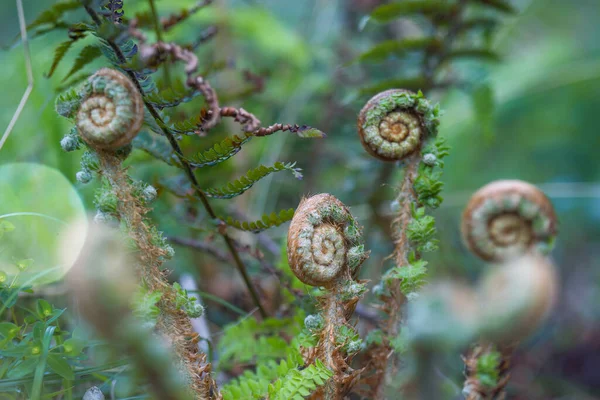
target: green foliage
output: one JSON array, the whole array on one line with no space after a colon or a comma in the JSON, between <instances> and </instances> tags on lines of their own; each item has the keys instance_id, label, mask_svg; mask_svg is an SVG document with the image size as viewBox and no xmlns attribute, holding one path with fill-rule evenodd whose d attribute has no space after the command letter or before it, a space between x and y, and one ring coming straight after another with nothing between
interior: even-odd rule
<instances>
[{"instance_id":1,"label":"green foliage","mask_svg":"<svg viewBox=\"0 0 600 400\"><path fill-rule=\"evenodd\" d=\"M222 162L230 158L239 152L243 144L247 142L254 137L252 133L245 133L243 138L237 135L226 138L209 149L198 153L190 158L191 165L197 168L208 166L212 166Z\"/></svg>"},{"instance_id":2,"label":"green foliage","mask_svg":"<svg viewBox=\"0 0 600 400\"><path fill-rule=\"evenodd\" d=\"M203 190L208 197L214 198L227 199L240 195L249 189L257 182L272 173L286 170L291 172L298 179L303 178L299 168L294 168L295 163L284 164L280 162L276 162L271 168L263 165L249 171L242 177L220 188L214 188Z\"/></svg>"},{"instance_id":3,"label":"green foliage","mask_svg":"<svg viewBox=\"0 0 600 400\"><path fill-rule=\"evenodd\" d=\"M494 91L491 85L487 84L482 84L475 87L472 92L472 102L477 122L480 127L482 135L489 140L494 136L494 120L495 106Z\"/></svg>"},{"instance_id":4,"label":"green foliage","mask_svg":"<svg viewBox=\"0 0 600 400\"><path fill-rule=\"evenodd\" d=\"M220 367L226 369L238 363L246 364L252 362L261 365L271 360L285 359L289 355L290 345L282 337L294 337L302 331L303 327L304 313L301 309L295 316L284 318L268 318L260 323L253 318L247 318L225 327L223 336L218 345L218 349L220 356Z\"/></svg>"},{"instance_id":5,"label":"green foliage","mask_svg":"<svg viewBox=\"0 0 600 400\"><path fill-rule=\"evenodd\" d=\"M399 56L411 51L424 50L440 47L441 43L436 37L425 37L423 38L411 38L400 40L390 40L378 43L378 44L359 56L357 60L364 62L368 61L372 62L377 61L381 61L392 55Z\"/></svg>"},{"instance_id":6,"label":"green foliage","mask_svg":"<svg viewBox=\"0 0 600 400\"><path fill-rule=\"evenodd\" d=\"M412 218L406 228L406 233L407 237L417 252L432 252L438 250L438 242L435 238L437 231L435 225L435 219L431 216L426 214L424 207L416 208L413 203L411 206L411 212Z\"/></svg>"},{"instance_id":7,"label":"green foliage","mask_svg":"<svg viewBox=\"0 0 600 400\"><path fill-rule=\"evenodd\" d=\"M416 292L426 284L427 268L427 262L422 260L413 260L409 265L403 266L396 266L387 271L383 277L384 282L389 283L397 281L400 281L400 290L405 295Z\"/></svg>"},{"instance_id":8,"label":"green foliage","mask_svg":"<svg viewBox=\"0 0 600 400\"><path fill-rule=\"evenodd\" d=\"M289 400L287 399L300 400L306 398L320 386L322 386L333 374L318 358L315 363L301 370L295 369L291 370L285 375L270 385L268 390L269 398L275 400Z\"/></svg>"},{"instance_id":9,"label":"green foliage","mask_svg":"<svg viewBox=\"0 0 600 400\"><path fill-rule=\"evenodd\" d=\"M69 78L99 57L101 56L101 52L99 47L95 45L88 45L83 48L75 60L73 66L63 80L65 80Z\"/></svg>"},{"instance_id":10,"label":"green foliage","mask_svg":"<svg viewBox=\"0 0 600 400\"><path fill-rule=\"evenodd\" d=\"M48 9L44 11L32 22L27 26L27 29L30 30L41 26L46 24L55 25L61 25L62 19L65 13L78 9L82 6L82 2L78 0L67 0L65 1L60 1L55 3Z\"/></svg>"},{"instance_id":11,"label":"green foliage","mask_svg":"<svg viewBox=\"0 0 600 400\"><path fill-rule=\"evenodd\" d=\"M478 3L483 6L495 9L495 10L509 14L514 14L518 11L513 7L508 0L473 0L473 2Z\"/></svg>"},{"instance_id":12,"label":"green foliage","mask_svg":"<svg viewBox=\"0 0 600 400\"><path fill-rule=\"evenodd\" d=\"M200 304L196 303L197 298L188 294L187 290L183 289L179 283L175 282L173 285L176 294L175 307L183 309L190 318L198 318L204 314L204 308Z\"/></svg>"},{"instance_id":13,"label":"green foliage","mask_svg":"<svg viewBox=\"0 0 600 400\"><path fill-rule=\"evenodd\" d=\"M419 168L419 172L413 186L416 193L419 203L431 208L437 208L443 200L440 194L443 189L444 185L442 181L442 169L445 165L443 160L449 153L449 148L445 138L437 137L434 142L428 145L423 151L423 160Z\"/></svg>"},{"instance_id":14,"label":"green foliage","mask_svg":"<svg viewBox=\"0 0 600 400\"><path fill-rule=\"evenodd\" d=\"M159 291L154 291L150 292L146 287L140 286L137 292L132 296L132 304L134 315L143 321L151 324L154 326L160 313L160 309L157 305L161 299L163 294Z\"/></svg>"},{"instance_id":15,"label":"green foliage","mask_svg":"<svg viewBox=\"0 0 600 400\"><path fill-rule=\"evenodd\" d=\"M278 213L264 214L260 220L248 222L249 221L241 221L235 220L231 217L227 217L226 221L227 225L232 226L238 229L257 233L275 226L278 226L292 219L295 211L293 208L282 210Z\"/></svg>"},{"instance_id":16,"label":"green foliage","mask_svg":"<svg viewBox=\"0 0 600 400\"><path fill-rule=\"evenodd\" d=\"M67 53L77 40L81 38L81 36L77 36L76 38L67 40L62 43L55 49L54 56L51 66L47 74L48 78L52 76L59 64L63 59Z\"/></svg>"},{"instance_id":17,"label":"green foliage","mask_svg":"<svg viewBox=\"0 0 600 400\"><path fill-rule=\"evenodd\" d=\"M257 365L256 371L251 371L247 370L240 376L223 386L221 390L224 400L249 399L260 399L265 397L268 392L269 385L280 377L285 376L292 370L302 366L302 358L299 352L295 349L290 349L289 353L286 359L282 359L278 362L270 360Z\"/></svg>"},{"instance_id":18,"label":"green foliage","mask_svg":"<svg viewBox=\"0 0 600 400\"><path fill-rule=\"evenodd\" d=\"M178 159L175 155L172 148L168 142L167 139L159 135L154 135L143 129L134 139L132 143L133 147L141 150L149 154L155 158L173 166L182 167Z\"/></svg>"},{"instance_id":19,"label":"green foliage","mask_svg":"<svg viewBox=\"0 0 600 400\"><path fill-rule=\"evenodd\" d=\"M477 363L477 373L476 375L478 380L482 386L490 388L498 385L499 373L498 367L499 368L501 360L501 354L496 351L491 351L483 354L478 358Z\"/></svg>"},{"instance_id":20,"label":"green foliage","mask_svg":"<svg viewBox=\"0 0 600 400\"><path fill-rule=\"evenodd\" d=\"M389 22L400 17L406 16L410 14L419 14L432 15L449 13L454 5L446 1L442 0L406 0L408 1L397 2L381 5L371 12L370 16L377 21L383 23Z\"/></svg>"},{"instance_id":21,"label":"green foliage","mask_svg":"<svg viewBox=\"0 0 600 400\"><path fill-rule=\"evenodd\" d=\"M147 102L153 105L158 109L162 109L170 107L175 107L179 105L190 101L201 94L201 93L195 90L192 90L185 86L181 80L175 80L168 88L152 93L148 93L145 98Z\"/></svg>"}]
</instances>

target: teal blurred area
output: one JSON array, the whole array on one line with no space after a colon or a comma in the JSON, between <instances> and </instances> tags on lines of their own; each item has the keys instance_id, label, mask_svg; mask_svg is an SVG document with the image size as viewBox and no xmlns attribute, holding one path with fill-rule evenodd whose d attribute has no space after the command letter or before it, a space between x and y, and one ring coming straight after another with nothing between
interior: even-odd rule
<instances>
[{"instance_id":1,"label":"teal blurred area","mask_svg":"<svg viewBox=\"0 0 600 400\"><path fill-rule=\"evenodd\" d=\"M553 256L561 277L561 296L549 324L518 353L511 390L515 399L600 399L600 145L600 2L596 0L520 0L513 2L520 12L501 27L495 45L503 60L497 64L460 63L456 72L492 89L494 107L486 116L478 115L472 96L459 89L431 95L445 109L440 130L453 149L444 169L445 203L436 211L441 251L428 257L433 276L475 282L484 267L462 246L459 225L462 210L473 192L490 181L509 178L526 180L539 186L550 197L558 212L560 233ZM397 68L411 68L396 60L389 60L383 66L363 69L347 63L375 42L396 33L391 28L383 32L369 21L361 30L361 19L381 1L374 0L234 0L215 2L215 6L192 17L191 22L168 33L173 40L192 37L214 23L220 33L198 51L203 65L221 66L207 75L224 100L257 114L265 125L277 122L307 124L325 131L329 137L322 141L306 141L284 134L250 142L237 157L200 176L204 188L238 176L259 162L296 161L306 177L300 182L281 175L266 179L232 203L214 202L220 214L242 209L246 218L255 219L266 213L297 205L301 196L329 191L350 206L365 226L373 255L364 268L363 277L374 280L392 264L384 259L392 250L384 232L373 225L367 196L380 185L391 202L401 176L401 169L393 169L386 181L378 181L383 166L364 152L356 134L356 116L366 98L358 93L362 84L383 79ZM31 96L6 145L0 150L0 164L18 161L44 164L60 171L78 189L87 209L92 209L94 183L84 186L75 180L81 153L64 153L58 144L71 125L54 112L54 99L77 52L70 53L52 78L46 78L56 45L66 39L66 32L54 32L30 41L35 85ZM15 1L4 0L0 17L0 89L0 133L8 124L27 85L23 49L18 38L18 25ZM152 214L167 235L183 234L177 200L164 195ZM136 151L127 161L131 174L150 183L173 172ZM189 154L206 148L239 128L226 122L207 137L183 139L184 150ZM238 73L245 68L264 77L264 90L239 99L237 92L247 84ZM23 0L26 17L29 22L52 1ZM182 249L175 270L191 270L198 257ZM446 368L449 378L460 381L460 359L449 359ZM157 1L164 14L190 2L185 0ZM267 233L278 245L286 234L285 225ZM126 13L141 7L143 2L126 2ZM207 289L215 283L207 277L202 284ZM214 265L205 275L212 278L218 268ZM104 65L99 59L88 70ZM80 49L89 38L76 45Z\"/></svg>"}]
</instances>

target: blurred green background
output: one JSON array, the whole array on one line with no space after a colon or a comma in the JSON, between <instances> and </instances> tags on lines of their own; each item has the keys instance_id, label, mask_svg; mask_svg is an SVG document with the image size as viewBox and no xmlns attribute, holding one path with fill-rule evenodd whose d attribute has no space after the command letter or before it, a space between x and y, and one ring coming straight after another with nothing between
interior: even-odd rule
<instances>
[{"instance_id":1,"label":"blurred green background","mask_svg":"<svg viewBox=\"0 0 600 400\"><path fill-rule=\"evenodd\" d=\"M475 114L471 97L456 89L435 98L445 111L440 130L453 148L444 172L445 202L437 212L441 251L429 257L431 275L473 282L481 273L482 263L470 256L461 243L459 225L462 209L473 192L489 181L506 178L524 179L540 186L552 200L560 218L560 235L553 255L561 274L562 292L550 322L519 352L511 386L516 399L600 399L600 181L598 120L600 109L600 2L596 0L520 0L513 2L521 13L504 21L494 45L503 58L499 64L457 66L474 81L490 83L494 90L495 108L490 126L484 126ZM207 188L229 177L236 177L259 162L296 161L306 177L298 182L283 174L264 180L233 203L214 201L220 213L242 211L247 218L258 218L263 213L296 206L301 196L327 191L344 201L367 227L369 246L374 252L362 271L366 278L376 279L381 270L390 266L382 261L391 250L390 241L370 223L372 215L366 200L375 187L381 184L390 200L401 172L395 171L388 182L377 182L382 165L363 151L355 131L356 116L366 98L357 94L361 86L385 78L386 68L367 70L345 63L381 39L394 34L367 23L361 31L360 20L381 1L375 0L251 0L243 1L218 1L169 34L170 38L184 40L215 24L220 33L198 51L202 65L218 66L207 77L222 96L254 113L267 125L276 122L309 124L329 134L324 141L303 141L285 133L250 142L239 155L199 178ZM67 37L65 33L52 33L30 42L35 83L33 92L8 141L0 151L0 164L19 161L40 163L58 169L78 190L90 211L95 183L85 186L75 181L81 154L63 153L58 142L70 128L69 123L54 112L54 100L71 63L65 62L51 79L46 78L54 47ZM0 131L7 126L27 85L23 48L17 40L18 26L15 2L6 0L0 19L2 73L0 77ZM178 270L205 271L198 281L206 290L217 274L227 274L206 266L213 261L181 250L170 266ZM127 161L133 175L153 183L168 170L137 151ZM178 206L167 194L154 206L158 224L168 235L180 234L182 221L169 213ZM237 127L226 122L207 137L185 139L186 151L208 148L226 133L237 133ZM245 68L264 77L264 91L236 101L236 94L247 85L238 73ZM31 21L50 1L23 0L27 21ZM157 1L163 13L190 2L183 0ZM444 367L453 380L460 376L460 360L452 360ZM286 233L285 225L267 233L278 244ZM126 14L146 4L125 1ZM48 188L38 187L37 198L43 203ZM243 239L251 245L256 238L247 235ZM215 313L208 316L219 325L219 316Z\"/></svg>"}]
</instances>

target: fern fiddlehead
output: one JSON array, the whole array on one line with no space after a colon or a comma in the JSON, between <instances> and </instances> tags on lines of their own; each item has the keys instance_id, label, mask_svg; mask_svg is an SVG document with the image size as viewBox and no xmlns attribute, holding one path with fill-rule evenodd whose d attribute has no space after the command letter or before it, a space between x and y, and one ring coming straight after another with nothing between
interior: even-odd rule
<instances>
[{"instance_id":1,"label":"fern fiddlehead","mask_svg":"<svg viewBox=\"0 0 600 400\"><path fill-rule=\"evenodd\" d=\"M358 123L358 130L361 143L370 154L381 160L401 162L405 170L397 201L400 206L392 227L395 241L394 257L397 268L417 268L421 251L426 251L432 248L431 234L424 231L420 228L430 224L422 209L424 205L439 205L438 195L440 188L436 189L428 182L434 182L433 168L438 164L436 153L441 156L442 150L429 153L427 142L436 135L439 122L439 108L433 105L420 93L415 93L401 89L394 89L380 93L368 101L359 114ZM400 274L390 273L384 280L389 292L382 297L388 318L383 324L384 341L370 348L368 357L373 365L374 376L370 380L376 398L381 398L383 387L382 383L389 365L388 359L392 353L391 340L398 335L399 325L402 318L400 310L406 294L402 292ZM424 153L434 155L436 160L432 163L424 159Z\"/></svg>"},{"instance_id":2,"label":"fern fiddlehead","mask_svg":"<svg viewBox=\"0 0 600 400\"><path fill-rule=\"evenodd\" d=\"M324 386L314 393L312 398L339 399L350 389L350 384L356 373L348 366L349 357L358 350L359 346L350 339L354 330L347 322L357 301L364 290L364 285L354 279L360 266L368 256L361 242L361 229L345 205L333 196L328 194L320 194L302 201L296 211L288 232L288 261L293 272L301 281L309 285L327 288L320 299L322 310L321 317L323 322L319 330L319 341L317 347L308 352L307 362L311 364L320 359L334 373Z\"/></svg>"},{"instance_id":3,"label":"fern fiddlehead","mask_svg":"<svg viewBox=\"0 0 600 400\"><path fill-rule=\"evenodd\" d=\"M469 202L463 215L462 224L462 232L464 240L471 251L479 257L487 261L499 261L533 249L537 249L544 253L548 252L556 234L556 216L552 205L546 196L534 186L526 182L514 180L505 180L493 182L485 186L475 193Z\"/></svg>"},{"instance_id":4,"label":"fern fiddlehead","mask_svg":"<svg viewBox=\"0 0 600 400\"><path fill-rule=\"evenodd\" d=\"M544 319L555 300L558 283L554 265L542 255L550 250L556 234L556 216L552 205L546 196L536 187L526 182L513 180L491 182L472 195L463 215L462 226L463 241L473 253L484 260L500 263L482 282L479 289L480 317L480 332L483 340L474 345L464 358L466 377L463 392L468 400L504 399L506 386L510 377L510 364L513 351L518 342L533 332Z\"/></svg>"},{"instance_id":5,"label":"fern fiddlehead","mask_svg":"<svg viewBox=\"0 0 600 400\"><path fill-rule=\"evenodd\" d=\"M436 129L433 125L435 116L430 114L424 114L423 111L430 112L428 101L422 97L418 98L416 94L400 89L393 89L378 94L369 100L358 115L358 131L361 142L366 150L375 157L385 161L401 161L419 149L423 139L430 129Z\"/></svg>"},{"instance_id":6,"label":"fern fiddlehead","mask_svg":"<svg viewBox=\"0 0 600 400\"><path fill-rule=\"evenodd\" d=\"M80 98L69 102L69 107L64 107L59 97L57 109L68 110L62 115L74 117L78 132L89 148L82 161L88 168L87 172L96 171L103 182L96 197L96 203L102 216L99 220L114 218L122 222L127 234L135 246L137 251L136 272L143 286L151 292L161 293L158 305L161 311L156 322L156 330L166 338L172 350L177 356L178 368L185 378L189 393L200 399L214 398L210 393L219 393L209 374L210 364L206 362L206 355L199 351L195 340L197 336L193 329L188 315L179 303L179 296L175 288L169 284L161 268L165 260L171 257L173 251L162 235L146 218L146 203L156 195L155 189L148 191L148 186L132 180L120 164L129 152L122 147L129 144L138 133L144 116L144 108L141 96L130 80L118 71L105 68L90 77L79 92ZM133 91L128 91L133 86Z\"/></svg>"},{"instance_id":7,"label":"fern fiddlehead","mask_svg":"<svg viewBox=\"0 0 600 400\"><path fill-rule=\"evenodd\" d=\"M130 143L140 130L144 120L144 105L143 100L133 82L124 74L116 70L108 68L102 68L89 78L82 87L80 93L82 100L76 115L76 125L83 140L94 148L104 150L113 150Z\"/></svg>"}]
</instances>

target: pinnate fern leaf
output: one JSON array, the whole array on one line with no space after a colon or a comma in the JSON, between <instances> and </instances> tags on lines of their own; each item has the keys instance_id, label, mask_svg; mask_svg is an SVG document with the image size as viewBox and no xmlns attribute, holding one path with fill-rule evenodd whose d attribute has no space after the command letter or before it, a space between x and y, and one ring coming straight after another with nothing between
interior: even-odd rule
<instances>
[{"instance_id":1,"label":"pinnate fern leaf","mask_svg":"<svg viewBox=\"0 0 600 400\"><path fill-rule=\"evenodd\" d=\"M215 165L224 161L230 158L236 154L241 150L242 145L252 139L253 135L252 133L245 133L243 137L236 135L227 138L217 143L209 149L198 153L189 160L191 165L196 168Z\"/></svg>"},{"instance_id":2,"label":"pinnate fern leaf","mask_svg":"<svg viewBox=\"0 0 600 400\"><path fill-rule=\"evenodd\" d=\"M143 130L135 137L132 143L134 147L144 151L155 158L173 166L181 167L181 165L174 153L170 145L163 136L153 135L147 131Z\"/></svg>"},{"instance_id":3,"label":"pinnate fern leaf","mask_svg":"<svg viewBox=\"0 0 600 400\"><path fill-rule=\"evenodd\" d=\"M285 375L269 386L268 393L270 399L276 400L303 399L309 396L320 386L324 385L326 381L330 379L333 374L318 358L315 363L301 370L295 369L291 370Z\"/></svg>"},{"instance_id":4,"label":"pinnate fern leaf","mask_svg":"<svg viewBox=\"0 0 600 400\"><path fill-rule=\"evenodd\" d=\"M396 2L382 5L376 8L370 15L376 21L383 23L389 22L403 16L411 14L420 14L431 15L448 13L452 7L452 3L442 0L407 0L409 1Z\"/></svg>"},{"instance_id":5,"label":"pinnate fern leaf","mask_svg":"<svg viewBox=\"0 0 600 400\"><path fill-rule=\"evenodd\" d=\"M269 167L262 165L249 171L242 177L220 188L212 188L204 190L204 192L207 196L212 198L227 199L240 195L252 187L257 182L272 173L286 170L292 172L297 179L301 179L302 175L299 168L294 168L295 163L291 163L285 164L277 161L273 166Z\"/></svg>"},{"instance_id":6,"label":"pinnate fern leaf","mask_svg":"<svg viewBox=\"0 0 600 400\"><path fill-rule=\"evenodd\" d=\"M441 45L439 39L432 37L425 37L423 38L409 38L402 40L389 40L381 42L359 56L357 60L363 62L372 61L370 62L381 61L392 55L400 56L408 52L438 47Z\"/></svg>"},{"instance_id":7,"label":"pinnate fern leaf","mask_svg":"<svg viewBox=\"0 0 600 400\"><path fill-rule=\"evenodd\" d=\"M57 24L61 19L66 12L74 10L81 7L82 5L81 1L77 0L70 0L66 1L60 1L54 4L53 4L51 8L44 11L32 22L27 26L28 30L47 24Z\"/></svg>"},{"instance_id":8,"label":"pinnate fern leaf","mask_svg":"<svg viewBox=\"0 0 600 400\"><path fill-rule=\"evenodd\" d=\"M170 87L160 91L146 95L145 99L157 108L162 109L170 107L174 107L182 103L188 102L201 94L199 91L191 90L184 85L180 80L177 80L172 83Z\"/></svg>"},{"instance_id":9,"label":"pinnate fern leaf","mask_svg":"<svg viewBox=\"0 0 600 400\"><path fill-rule=\"evenodd\" d=\"M255 233L257 233L275 226L278 226L292 219L295 211L292 207L291 209L281 210L278 214L274 212L270 214L264 214L260 220L248 222L249 221L240 221L236 220L231 217L227 217L226 221L227 225L232 226L238 229Z\"/></svg>"},{"instance_id":10,"label":"pinnate fern leaf","mask_svg":"<svg viewBox=\"0 0 600 400\"><path fill-rule=\"evenodd\" d=\"M509 14L516 14L517 12L516 8L507 0L472 0L474 3L478 3L485 6L489 7L501 12Z\"/></svg>"},{"instance_id":11,"label":"pinnate fern leaf","mask_svg":"<svg viewBox=\"0 0 600 400\"><path fill-rule=\"evenodd\" d=\"M60 63L64 58L67 53L76 41L83 36L77 36L79 37L65 41L58 45L54 52L54 56L53 61L49 70L47 74L46 73L47 77L51 77Z\"/></svg>"},{"instance_id":12,"label":"pinnate fern leaf","mask_svg":"<svg viewBox=\"0 0 600 400\"><path fill-rule=\"evenodd\" d=\"M63 80L64 81L79 71L99 57L102 53L99 47L95 45L88 45L82 49L78 56L75 60L73 65L71 69L68 73Z\"/></svg>"}]
</instances>

